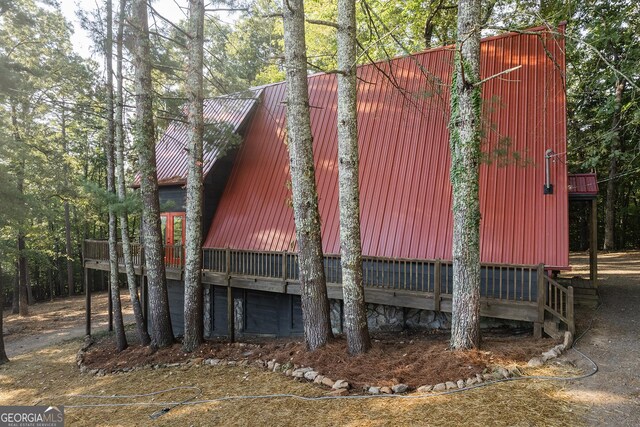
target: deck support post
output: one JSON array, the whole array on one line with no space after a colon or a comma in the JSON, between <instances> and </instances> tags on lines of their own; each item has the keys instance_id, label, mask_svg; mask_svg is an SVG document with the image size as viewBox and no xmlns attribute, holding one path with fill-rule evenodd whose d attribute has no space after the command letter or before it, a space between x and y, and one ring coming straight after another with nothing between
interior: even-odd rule
<instances>
[{"instance_id":1,"label":"deck support post","mask_svg":"<svg viewBox=\"0 0 640 427\"><path fill-rule=\"evenodd\" d=\"M539 264L537 268L537 297L538 313L537 320L534 324L534 338L540 339L542 336L544 321L546 296L545 287L545 280L544 276L545 272L544 268L544 264Z\"/></svg>"},{"instance_id":2,"label":"deck support post","mask_svg":"<svg viewBox=\"0 0 640 427\"><path fill-rule=\"evenodd\" d=\"M226 253L226 265L227 297L227 311L228 333L229 342L235 342L235 313L233 295L233 291L231 286L230 263L230 259L231 253L229 248L227 248Z\"/></svg>"},{"instance_id":3,"label":"deck support post","mask_svg":"<svg viewBox=\"0 0 640 427\"><path fill-rule=\"evenodd\" d=\"M89 282L89 276L88 269L83 262L84 277L85 287L85 335L90 337L91 333L91 285Z\"/></svg>"},{"instance_id":4,"label":"deck support post","mask_svg":"<svg viewBox=\"0 0 640 427\"><path fill-rule=\"evenodd\" d=\"M575 338L575 326L574 303L574 290L573 286L568 286L567 291L567 310L568 330Z\"/></svg>"},{"instance_id":5,"label":"deck support post","mask_svg":"<svg viewBox=\"0 0 640 427\"><path fill-rule=\"evenodd\" d=\"M435 263L434 276L434 311L438 312L441 311L441 262L438 258Z\"/></svg>"},{"instance_id":6,"label":"deck support post","mask_svg":"<svg viewBox=\"0 0 640 427\"><path fill-rule=\"evenodd\" d=\"M590 272L590 278L592 286L597 289L597 263L598 238L597 225L597 199L595 198L591 201L590 218L590 225L589 229L590 233L590 248L589 252Z\"/></svg>"}]
</instances>

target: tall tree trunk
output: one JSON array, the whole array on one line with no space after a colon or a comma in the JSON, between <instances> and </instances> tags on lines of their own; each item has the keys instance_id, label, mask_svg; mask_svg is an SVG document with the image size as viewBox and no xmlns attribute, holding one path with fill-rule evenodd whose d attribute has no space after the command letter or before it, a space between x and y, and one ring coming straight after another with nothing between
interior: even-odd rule
<instances>
[{"instance_id":1,"label":"tall tree trunk","mask_svg":"<svg viewBox=\"0 0 640 427\"><path fill-rule=\"evenodd\" d=\"M203 309L201 276L202 258L202 209L203 187L203 135L204 131L203 110L203 62L204 0L189 0L188 47L187 80L189 138L187 154L188 158L188 166L186 212L185 292L184 301L184 333L183 350L190 353L199 346L203 339Z\"/></svg>"},{"instance_id":2,"label":"tall tree trunk","mask_svg":"<svg viewBox=\"0 0 640 427\"><path fill-rule=\"evenodd\" d=\"M12 301L12 314L19 314L19 310L20 306L19 302L20 298L20 290L19 269L19 265L16 261L15 268L15 273L13 290Z\"/></svg>"},{"instance_id":3,"label":"tall tree trunk","mask_svg":"<svg viewBox=\"0 0 640 427\"><path fill-rule=\"evenodd\" d=\"M2 268L0 262L0 365L4 364L9 362L5 349L4 341L3 324L3 317L5 300L4 283L2 279ZM0 259L2 259L2 254L0 254Z\"/></svg>"},{"instance_id":4,"label":"tall tree trunk","mask_svg":"<svg viewBox=\"0 0 640 427\"><path fill-rule=\"evenodd\" d=\"M320 219L316 186L309 111L304 12L303 0L283 0L284 35L287 91L287 131L294 217L299 254L299 260L304 337L308 348L314 350L326 344L332 336L322 250Z\"/></svg>"},{"instance_id":5,"label":"tall tree trunk","mask_svg":"<svg viewBox=\"0 0 640 427\"><path fill-rule=\"evenodd\" d=\"M19 294L19 314L22 316L29 316L28 304L29 300L28 295L28 285L27 262L24 252L25 252L25 238L23 232L19 230L17 239L18 261Z\"/></svg>"},{"instance_id":6,"label":"tall tree trunk","mask_svg":"<svg viewBox=\"0 0 640 427\"><path fill-rule=\"evenodd\" d=\"M113 38L112 29L113 25L112 0L107 0L106 4L107 12L107 30L105 47L106 55L107 122L107 142L106 146L107 168L107 190L110 195L115 195L115 163L114 149L115 141L113 77L112 56ZM117 225L115 209L112 198L109 203L109 218L108 222L109 236L109 242L110 286L117 351L123 351L127 346L127 341L124 326L121 304L119 285L119 271L117 247Z\"/></svg>"},{"instance_id":7,"label":"tall tree trunk","mask_svg":"<svg viewBox=\"0 0 640 427\"><path fill-rule=\"evenodd\" d=\"M165 348L173 343L173 333L170 318L160 218L155 148L155 130L153 117L151 67L147 10L147 0L133 0L132 5L131 25L134 38L132 59L135 70L136 122L134 133L135 145L138 151L138 164L140 172L140 189L143 206L142 217L142 225L148 283L152 345Z\"/></svg>"},{"instance_id":8,"label":"tall tree trunk","mask_svg":"<svg viewBox=\"0 0 640 427\"><path fill-rule=\"evenodd\" d=\"M26 281L25 279L27 293L27 297L28 305L32 305L35 303L35 299L33 293L33 289L30 271L30 268L28 264L26 264Z\"/></svg>"},{"instance_id":9,"label":"tall tree trunk","mask_svg":"<svg viewBox=\"0 0 640 427\"><path fill-rule=\"evenodd\" d=\"M71 229L70 210L69 201L65 199L64 204L65 235L66 243L65 249L66 251L67 283L69 295L75 295L74 277L73 258L72 248ZM66 121L66 109L65 102L63 99L62 104L61 129L63 151L66 156L67 154ZM65 193L68 189L68 179L69 171L66 159L64 159L63 162L64 186Z\"/></svg>"},{"instance_id":10,"label":"tall tree trunk","mask_svg":"<svg viewBox=\"0 0 640 427\"><path fill-rule=\"evenodd\" d=\"M618 172L618 168L619 152L621 147L620 126L622 103L622 98L625 87L625 80L617 80L615 87L615 103L611 130L612 134L610 150L609 179L607 183L607 193L605 203L605 233L603 246L604 250L612 250L616 248L615 241L615 232L617 188L616 176Z\"/></svg>"},{"instance_id":11,"label":"tall tree trunk","mask_svg":"<svg viewBox=\"0 0 640 427\"><path fill-rule=\"evenodd\" d=\"M131 248L128 219L128 213L125 202L126 194L124 163L123 97L123 89L122 60L123 34L126 0L120 0L119 7L117 38L116 93L115 128L116 175L118 199L121 205L119 212L120 227L124 261L129 292L136 325L137 336L142 346L150 345L150 340L137 289L136 278Z\"/></svg>"},{"instance_id":12,"label":"tall tree trunk","mask_svg":"<svg viewBox=\"0 0 640 427\"><path fill-rule=\"evenodd\" d=\"M363 353L369 350L371 346L367 321L363 282L359 200L359 164L357 118L356 32L356 21L355 0L338 0L337 61L340 72L337 76L337 101L338 115L337 120L339 192L341 257L344 309L344 323L349 353L353 355Z\"/></svg>"},{"instance_id":13,"label":"tall tree trunk","mask_svg":"<svg viewBox=\"0 0 640 427\"><path fill-rule=\"evenodd\" d=\"M479 174L481 131L480 121L481 103L480 72L480 32L481 0L459 0L458 5L457 36L455 67L451 92L451 118L450 129L451 169L450 174L453 196L453 285L451 340L450 344L452 349L466 349L478 347L480 342L480 233Z\"/></svg>"},{"instance_id":14,"label":"tall tree trunk","mask_svg":"<svg viewBox=\"0 0 640 427\"><path fill-rule=\"evenodd\" d=\"M27 261L24 255L25 243L24 233L22 229L22 225L19 225L17 240L17 244L18 256L16 264L17 270L17 289L14 288L13 312L24 316L28 316L28 303L27 280ZM18 125L17 110L14 99L11 99L11 117L14 141L19 147L21 142L21 138ZM16 177L17 179L17 191L20 196L24 196L24 185L25 163L23 158L19 160Z\"/></svg>"}]
</instances>

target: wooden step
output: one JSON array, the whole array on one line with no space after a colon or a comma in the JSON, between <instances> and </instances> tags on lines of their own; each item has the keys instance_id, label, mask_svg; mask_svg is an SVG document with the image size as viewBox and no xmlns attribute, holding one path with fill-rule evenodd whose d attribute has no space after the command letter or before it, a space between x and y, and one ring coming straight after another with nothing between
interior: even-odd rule
<instances>
[{"instance_id":1,"label":"wooden step","mask_svg":"<svg viewBox=\"0 0 640 427\"><path fill-rule=\"evenodd\" d=\"M598 294L598 290L594 288L575 288L574 286L574 295L593 295L597 296Z\"/></svg>"}]
</instances>

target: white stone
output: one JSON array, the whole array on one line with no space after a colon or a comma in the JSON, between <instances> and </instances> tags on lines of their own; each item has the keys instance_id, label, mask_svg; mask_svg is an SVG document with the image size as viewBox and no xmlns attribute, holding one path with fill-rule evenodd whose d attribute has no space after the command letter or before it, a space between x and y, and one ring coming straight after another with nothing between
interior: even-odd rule
<instances>
[{"instance_id":1,"label":"white stone","mask_svg":"<svg viewBox=\"0 0 640 427\"><path fill-rule=\"evenodd\" d=\"M528 361L527 365L528 367L532 367L534 368L543 366L544 362L543 361L540 357L534 357Z\"/></svg>"},{"instance_id":2,"label":"white stone","mask_svg":"<svg viewBox=\"0 0 640 427\"><path fill-rule=\"evenodd\" d=\"M418 387L417 391L421 393L425 393L429 392L433 390L433 386L431 385L424 385L419 387Z\"/></svg>"},{"instance_id":3,"label":"white stone","mask_svg":"<svg viewBox=\"0 0 640 427\"><path fill-rule=\"evenodd\" d=\"M563 344L565 347L565 349L568 349L572 347L573 341L573 335L570 331L566 331L564 336L564 340Z\"/></svg>"},{"instance_id":4,"label":"white stone","mask_svg":"<svg viewBox=\"0 0 640 427\"><path fill-rule=\"evenodd\" d=\"M433 388L433 391L436 392L442 392L446 390L447 388L445 383L438 383L440 384L436 384Z\"/></svg>"},{"instance_id":5,"label":"white stone","mask_svg":"<svg viewBox=\"0 0 640 427\"><path fill-rule=\"evenodd\" d=\"M304 378L310 381L314 381L317 376L318 376L318 372L314 371L309 371L304 373Z\"/></svg>"},{"instance_id":6,"label":"white stone","mask_svg":"<svg viewBox=\"0 0 640 427\"><path fill-rule=\"evenodd\" d=\"M276 362L273 367L273 372L279 371L281 367L281 364Z\"/></svg>"},{"instance_id":7,"label":"white stone","mask_svg":"<svg viewBox=\"0 0 640 427\"><path fill-rule=\"evenodd\" d=\"M368 393L371 394L375 395L380 394L380 387L375 387L373 386L368 388Z\"/></svg>"},{"instance_id":8,"label":"white stone","mask_svg":"<svg viewBox=\"0 0 640 427\"><path fill-rule=\"evenodd\" d=\"M345 380L337 380L333 385L332 389L349 389L350 387L349 383Z\"/></svg>"},{"instance_id":9,"label":"white stone","mask_svg":"<svg viewBox=\"0 0 640 427\"><path fill-rule=\"evenodd\" d=\"M458 389L457 384L451 381L448 381L444 384L446 385L446 389L449 390Z\"/></svg>"},{"instance_id":10,"label":"white stone","mask_svg":"<svg viewBox=\"0 0 640 427\"><path fill-rule=\"evenodd\" d=\"M499 375L501 377L506 379L510 377L510 375L509 373L504 367L500 366L496 368L496 372L495 373Z\"/></svg>"},{"instance_id":11,"label":"white stone","mask_svg":"<svg viewBox=\"0 0 640 427\"><path fill-rule=\"evenodd\" d=\"M408 386L405 384L397 384L392 386L392 391L397 394L401 394L406 392L408 390Z\"/></svg>"},{"instance_id":12,"label":"white stone","mask_svg":"<svg viewBox=\"0 0 640 427\"><path fill-rule=\"evenodd\" d=\"M292 374L294 377L299 378L303 378L305 373L308 372L312 371L313 369L309 367L304 367L306 368L299 368L294 370Z\"/></svg>"},{"instance_id":13,"label":"white stone","mask_svg":"<svg viewBox=\"0 0 640 427\"><path fill-rule=\"evenodd\" d=\"M549 351L542 353L542 360L545 362L551 359L557 358L558 354L554 349L549 350Z\"/></svg>"},{"instance_id":14,"label":"white stone","mask_svg":"<svg viewBox=\"0 0 640 427\"><path fill-rule=\"evenodd\" d=\"M462 389L465 388L465 381L463 379L459 379L456 384L457 384L458 389Z\"/></svg>"},{"instance_id":15,"label":"white stone","mask_svg":"<svg viewBox=\"0 0 640 427\"><path fill-rule=\"evenodd\" d=\"M321 382L324 385L328 387L333 387L334 385L334 381L327 377L324 377Z\"/></svg>"},{"instance_id":16,"label":"white stone","mask_svg":"<svg viewBox=\"0 0 640 427\"><path fill-rule=\"evenodd\" d=\"M388 394L392 394L393 392L390 387L385 387L387 386L380 388L381 393Z\"/></svg>"},{"instance_id":17,"label":"white stone","mask_svg":"<svg viewBox=\"0 0 640 427\"><path fill-rule=\"evenodd\" d=\"M214 359L206 359L204 363L207 365L211 366L215 366L220 364L221 360L216 358L212 358Z\"/></svg>"},{"instance_id":18,"label":"white stone","mask_svg":"<svg viewBox=\"0 0 640 427\"><path fill-rule=\"evenodd\" d=\"M321 384L322 382L325 377L321 375L317 375L313 381L313 382L317 384Z\"/></svg>"}]
</instances>

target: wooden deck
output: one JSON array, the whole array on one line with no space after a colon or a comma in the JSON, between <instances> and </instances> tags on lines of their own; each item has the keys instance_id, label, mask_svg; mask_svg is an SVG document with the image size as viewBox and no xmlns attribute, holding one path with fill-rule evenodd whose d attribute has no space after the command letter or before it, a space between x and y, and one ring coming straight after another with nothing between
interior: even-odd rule
<instances>
[{"instance_id":1,"label":"wooden deck","mask_svg":"<svg viewBox=\"0 0 640 427\"><path fill-rule=\"evenodd\" d=\"M573 291L571 286L565 287L552 280L545 272L544 265L518 265L482 264L481 305L481 315L487 317L532 322L536 336L541 336L545 322L551 319L556 323L561 322L567 330L574 332ZM398 259L363 257L363 273L366 302L410 308L447 312L451 312L452 286L452 266L451 261ZM264 252L205 248L203 253L202 283L219 286L296 295L300 295L299 275L297 254L288 252ZM84 247L85 268L105 271L109 271L108 246L106 241L86 240ZM342 299L342 274L339 255L325 255L325 269L329 298ZM183 280L182 263L184 259L182 246L165 247L167 279ZM144 249L138 244L132 244L132 250L136 274L144 276ZM118 250L119 272L125 272L120 244Z\"/></svg>"}]
</instances>

